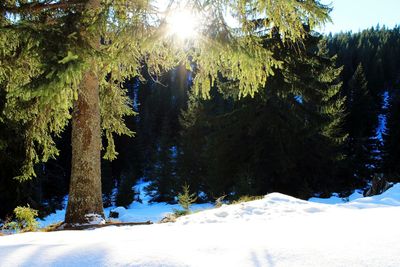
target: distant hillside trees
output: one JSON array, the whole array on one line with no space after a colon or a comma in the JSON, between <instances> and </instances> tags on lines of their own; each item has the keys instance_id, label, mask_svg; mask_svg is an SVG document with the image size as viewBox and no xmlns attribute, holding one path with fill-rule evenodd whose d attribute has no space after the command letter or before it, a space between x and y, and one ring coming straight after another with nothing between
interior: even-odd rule
<instances>
[{"instance_id":1,"label":"distant hillside trees","mask_svg":"<svg viewBox=\"0 0 400 267\"><path fill-rule=\"evenodd\" d=\"M371 179L373 174L382 172L386 177L398 177L398 172L394 171L400 163L396 154L396 149L400 137L395 120L399 103L398 98L400 79L400 27L396 26L392 29L377 26L357 33L340 33L327 37L329 51L330 55L337 55L337 66L344 66L341 78L343 85L342 95L346 97L346 110L345 129L350 135L348 140L346 156L349 160L348 165L359 179ZM383 130L387 133L381 141L377 132ZM383 118L382 122L387 124L382 126L379 121L379 115ZM391 104L385 108L385 101ZM381 128L386 125L386 129Z\"/></svg>"}]
</instances>

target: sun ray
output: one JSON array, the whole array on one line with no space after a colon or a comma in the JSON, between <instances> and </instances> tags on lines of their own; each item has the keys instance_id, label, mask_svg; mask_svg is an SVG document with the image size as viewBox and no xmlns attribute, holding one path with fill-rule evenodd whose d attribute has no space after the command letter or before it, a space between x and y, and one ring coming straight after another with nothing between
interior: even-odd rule
<instances>
[{"instance_id":1,"label":"sun ray","mask_svg":"<svg viewBox=\"0 0 400 267\"><path fill-rule=\"evenodd\" d=\"M183 9L179 10L176 10L168 15L167 20L168 30L169 34L177 37L182 40L195 38L198 32L199 22L198 16L195 13L195 12L188 9Z\"/></svg>"}]
</instances>

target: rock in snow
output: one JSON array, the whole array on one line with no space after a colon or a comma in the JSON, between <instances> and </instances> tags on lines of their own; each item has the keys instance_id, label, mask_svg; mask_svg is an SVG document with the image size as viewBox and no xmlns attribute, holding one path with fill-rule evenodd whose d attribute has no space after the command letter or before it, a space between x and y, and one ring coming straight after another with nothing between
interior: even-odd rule
<instances>
[{"instance_id":1,"label":"rock in snow","mask_svg":"<svg viewBox=\"0 0 400 267\"><path fill-rule=\"evenodd\" d=\"M301 200L274 192L259 200L233 205L224 205L220 208L203 211L187 216L178 218L176 223L157 224L146 226L118 227L112 226L95 230L54 232L50 233L27 233L0 237L0 266L231 266L361 266L398 267L400 262L400 184L397 184L381 195L356 199L347 203L331 204L324 204Z\"/></svg>"}]
</instances>

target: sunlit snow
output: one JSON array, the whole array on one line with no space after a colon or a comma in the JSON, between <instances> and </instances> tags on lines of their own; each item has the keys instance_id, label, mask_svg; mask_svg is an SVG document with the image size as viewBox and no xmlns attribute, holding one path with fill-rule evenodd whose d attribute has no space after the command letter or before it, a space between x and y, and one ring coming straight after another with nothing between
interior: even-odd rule
<instances>
[{"instance_id":1,"label":"sunlit snow","mask_svg":"<svg viewBox=\"0 0 400 267\"><path fill-rule=\"evenodd\" d=\"M179 218L176 223L160 224L144 226L116 227L112 226L94 230L76 231L64 231L48 233L27 233L0 237L0 266L278 266L361 266L398 267L400 262L400 184L396 184L382 195L365 198L358 198L346 203L342 201L337 204L324 204L301 200L278 193L270 194L259 200L233 205L226 205Z\"/></svg>"}]
</instances>

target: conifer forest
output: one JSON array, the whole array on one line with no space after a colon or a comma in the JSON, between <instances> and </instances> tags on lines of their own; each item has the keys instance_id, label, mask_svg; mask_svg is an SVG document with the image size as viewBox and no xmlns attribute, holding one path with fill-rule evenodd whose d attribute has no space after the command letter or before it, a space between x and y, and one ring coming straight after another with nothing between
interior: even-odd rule
<instances>
[{"instance_id":1,"label":"conifer forest","mask_svg":"<svg viewBox=\"0 0 400 267\"><path fill-rule=\"evenodd\" d=\"M91 0L87 1L5 0L0 5L0 219L12 218L15 207L29 205L42 217L62 208L64 197L69 196L66 222L83 222L85 213L103 214L103 207L128 205L142 199L133 187L139 180L148 182L145 191L152 203L163 202L174 204L186 185L198 203L211 203L221 197L230 202L245 196L261 196L275 191L306 200L314 196L328 197L335 191L345 198L355 189L365 189L376 177L395 183L400 181L400 27L375 26L358 32L320 33L316 27L328 21L330 8L316 1L250 1L253 9L239 1L189 1L202 8L209 4L214 11L201 26L202 41L187 41L184 49L170 36L161 36L166 23L154 17L148 1ZM239 29L219 21L224 5L228 5L241 22ZM267 14L266 18L254 16L249 12ZM278 16L286 13L294 16Z\"/></svg>"},{"instance_id":2,"label":"conifer forest","mask_svg":"<svg viewBox=\"0 0 400 267\"><path fill-rule=\"evenodd\" d=\"M400 0L10 0L0 0L0 267L105 267L120 266L153 267L366 267L399 267L400 263L400 35Z\"/></svg>"}]
</instances>

